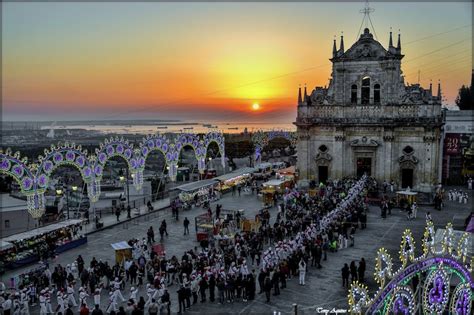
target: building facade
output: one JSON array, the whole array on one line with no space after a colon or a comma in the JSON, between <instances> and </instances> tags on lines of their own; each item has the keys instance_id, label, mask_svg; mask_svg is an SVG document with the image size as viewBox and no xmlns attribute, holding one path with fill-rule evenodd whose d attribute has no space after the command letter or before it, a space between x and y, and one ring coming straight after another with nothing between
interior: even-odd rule
<instances>
[{"instance_id":1,"label":"building facade","mask_svg":"<svg viewBox=\"0 0 474 315\"><path fill-rule=\"evenodd\" d=\"M441 107L441 87L439 83L436 96L432 93L432 85L426 90L418 84L409 85L405 83L401 66L402 59L400 34L396 47L392 42L392 33L386 50L366 28L357 41L346 52L342 35L339 50L334 40L331 78L327 87L317 87L308 95L305 87L303 94L299 89L296 123L298 138L298 168L300 179L323 182L329 179L357 176L367 173L380 182L394 180L398 188L409 188L428 193L434 185L440 181L441 147L442 129L444 117Z\"/></svg>"},{"instance_id":2,"label":"building facade","mask_svg":"<svg viewBox=\"0 0 474 315\"><path fill-rule=\"evenodd\" d=\"M443 184L454 185L464 185L469 177L474 178L474 110L447 110L445 116L444 137L442 177Z\"/></svg>"}]
</instances>

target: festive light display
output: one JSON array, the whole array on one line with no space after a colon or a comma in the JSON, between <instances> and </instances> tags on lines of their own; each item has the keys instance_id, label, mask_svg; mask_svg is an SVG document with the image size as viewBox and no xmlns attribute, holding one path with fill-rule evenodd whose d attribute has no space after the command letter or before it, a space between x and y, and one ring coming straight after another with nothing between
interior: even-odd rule
<instances>
[{"instance_id":1,"label":"festive light display","mask_svg":"<svg viewBox=\"0 0 474 315\"><path fill-rule=\"evenodd\" d=\"M225 166L225 140L221 132L212 131L201 137L194 134L179 134L173 142L160 135L150 135L144 138L137 149L133 149L133 144L122 138L118 137L107 139L95 150L95 154L88 156L87 150L82 150L81 145L77 146L73 143L68 143L53 145L38 157L37 163L28 164L27 158L20 158L20 152L12 153L10 149L4 151L0 149L0 173L11 176L19 184L21 191L27 198L27 205L29 213L35 218L40 218L45 212L45 201L44 192L48 187L51 176L56 168L66 165L72 166L78 169L87 187L88 196L91 202L97 202L100 196L103 171L107 161L112 158L118 156L122 157L126 162L133 180L133 184L139 191L143 184L143 173L147 156L154 150L160 150L165 157L169 177L173 182L176 178L180 151L186 146L192 146L197 159L199 171L203 173L206 167L206 159L208 147L213 141L217 144L221 158L221 163Z\"/></svg>"},{"instance_id":2,"label":"festive light display","mask_svg":"<svg viewBox=\"0 0 474 315\"><path fill-rule=\"evenodd\" d=\"M472 293L471 289L467 283L462 283L457 285L452 295L453 296L451 300L450 311L451 314L463 315L467 315L471 314L471 299Z\"/></svg>"},{"instance_id":3,"label":"festive light display","mask_svg":"<svg viewBox=\"0 0 474 315\"><path fill-rule=\"evenodd\" d=\"M448 302L449 296L449 277L446 271L442 267L442 262L441 266L430 273L425 283L423 298L423 309L431 313L442 314Z\"/></svg>"},{"instance_id":4,"label":"festive light display","mask_svg":"<svg viewBox=\"0 0 474 315\"><path fill-rule=\"evenodd\" d=\"M405 267L409 260L411 263L414 259L414 251L415 249L413 237L410 230L409 231L408 229L404 231L400 247L400 260L402 263L402 267Z\"/></svg>"},{"instance_id":5,"label":"festive light display","mask_svg":"<svg viewBox=\"0 0 474 315\"><path fill-rule=\"evenodd\" d=\"M362 312L363 308L367 307L368 303L369 299L370 300L368 292L367 286L358 282L359 281L354 281L351 285L351 287L349 291L348 299L350 307L350 312L354 314L359 314Z\"/></svg>"},{"instance_id":6,"label":"festive light display","mask_svg":"<svg viewBox=\"0 0 474 315\"><path fill-rule=\"evenodd\" d=\"M261 155L264 147L268 145L269 141L277 138L281 138L289 140L291 145L295 146L297 142L297 137L295 132L291 132L283 130L276 130L267 132L258 131L253 134L252 139L255 149L254 157L257 164L261 161Z\"/></svg>"},{"instance_id":7,"label":"festive light display","mask_svg":"<svg viewBox=\"0 0 474 315\"><path fill-rule=\"evenodd\" d=\"M377 254L376 260L374 277L376 281L379 285L379 287L383 287L386 278L390 279L392 276L392 270L393 266L392 264L392 260L385 248L380 248Z\"/></svg>"},{"instance_id":8,"label":"festive light display","mask_svg":"<svg viewBox=\"0 0 474 315\"><path fill-rule=\"evenodd\" d=\"M394 288L393 296L387 306L383 313L386 314L398 314L409 315L414 314L415 306L415 302L414 295L410 287L406 286L398 286Z\"/></svg>"},{"instance_id":9,"label":"festive light display","mask_svg":"<svg viewBox=\"0 0 474 315\"><path fill-rule=\"evenodd\" d=\"M473 297L474 283L471 275L473 259L468 260L468 232L464 233L458 243L455 255L452 250L454 239L452 225L448 223L441 242L441 251L436 251L434 239L435 232L432 222L428 222L422 239L423 252L420 257L415 257L414 253L415 249L411 231L407 230L403 233L402 241L400 247L400 258L402 265L396 272L392 270L393 266L391 258L385 249L381 248L378 252L375 264L375 279L379 285L378 291L370 298L367 292L367 288L357 283L353 283L349 291L348 301L351 314L414 314L419 311L428 314L442 314L448 312L452 314L471 314L471 301ZM418 284L418 290L414 291L409 287L415 283ZM453 283L458 285L450 295L450 287ZM385 279L391 276L391 280L385 283Z\"/></svg>"},{"instance_id":10,"label":"festive light display","mask_svg":"<svg viewBox=\"0 0 474 315\"><path fill-rule=\"evenodd\" d=\"M75 167L80 173L86 185L92 181L94 177L93 170L89 159L87 155L87 150L82 150L81 145L77 146L73 143L63 143L65 144L58 143L58 145L51 145L50 149L44 149L44 155L38 156L38 164L34 164L31 169L35 170L34 182L35 193L33 197L27 197L27 206L30 213L34 218L38 218L42 216L45 210L44 205L44 193L48 187L50 178L54 170L61 166L66 166L64 165Z\"/></svg>"}]
</instances>

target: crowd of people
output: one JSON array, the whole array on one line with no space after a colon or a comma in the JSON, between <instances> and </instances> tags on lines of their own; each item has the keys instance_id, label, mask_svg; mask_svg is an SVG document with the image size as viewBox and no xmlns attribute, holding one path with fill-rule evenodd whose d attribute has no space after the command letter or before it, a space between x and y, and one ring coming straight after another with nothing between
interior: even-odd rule
<instances>
[{"instance_id":1,"label":"crowd of people","mask_svg":"<svg viewBox=\"0 0 474 315\"><path fill-rule=\"evenodd\" d=\"M461 190L457 190L456 189L448 191L448 197L449 201L452 201L460 203L467 204L468 202L469 196L468 198L468 193Z\"/></svg>"},{"instance_id":2,"label":"crowd of people","mask_svg":"<svg viewBox=\"0 0 474 315\"><path fill-rule=\"evenodd\" d=\"M286 189L273 224L270 221L270 211L266 212L258 231L238 233L231 239L224 242L216 242L215 246L199 246L184 252L180 259L176 256L167 257L166 253L157 253L153 250L154 230L150 227L142 239L133 239L128 242L132 249L132 257L120 263L111 264L94 258L88 263L79 255L75 261L68 265L45 266L44 271L24 280L16 291L8 294L4 291L2 304L5 314L29 314L32 306L39 307L39 314L79 314L83 315L120 314L170 314L171 304L176 303L179 313L186 311L199 301L223 304L253 300L257 293L265 294L266 300L270 301L271 293L277 297L291 279L297 276L299 285L305 286L308 267L322 268L328 251L335 252L354 244L356 229L366 227L366 214L367 205L362 194L372 183L371 179L365 176L358 180L348 179L331 182L320 188L316 197L295 189ZM162 238L167 232L164 219L159 229ZM359 262L358 278L363 280L364 266L363 273ZM177 302L171 299L172 290L176 292ZM108 296L107 303L103 303L103 295Z\"/></svg>"}]
</instances>

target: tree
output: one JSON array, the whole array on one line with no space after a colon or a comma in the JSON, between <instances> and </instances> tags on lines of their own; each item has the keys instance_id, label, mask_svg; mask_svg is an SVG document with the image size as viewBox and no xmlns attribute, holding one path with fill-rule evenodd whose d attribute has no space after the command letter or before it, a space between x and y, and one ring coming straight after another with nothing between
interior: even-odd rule
<instances>
[{"instance_id":1,"label":"tree","mask_svg":"<svg viewBox=\"0 0 474 315\"><path fill-rule=\"evenodd\" d=\"M460 110L474 110L474 100L472 90L472 85L470 88L466 86L463 85L459 90L458 96L457 97L455 101Z\"/></svg>"}]
</instances>

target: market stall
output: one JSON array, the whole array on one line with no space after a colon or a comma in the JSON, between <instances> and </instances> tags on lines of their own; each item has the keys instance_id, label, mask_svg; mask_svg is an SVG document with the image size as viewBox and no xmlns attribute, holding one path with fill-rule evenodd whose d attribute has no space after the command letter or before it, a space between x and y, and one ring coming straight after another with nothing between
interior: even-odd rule
<instances>
[{"instance_id":1,"label":"market stall","mask_svg":"<svg viewBox=\"0 0 474 315\"><path fill-rule=\"evenodd\" d=\"M262 191L263 201L265 205L269 205L273 204L274 197L275 193L283 194L285 190L286 187L291 188L294 181L286 178L281 178L279 179L273 179L263 183L263 187Z\"/></svg>"},{"instance_id":2,"label":"market stall","mask_svg":"<svg viewBox=\"0 0 474 315\"><path fill-rule=\"evenodd\" d=\"M261 163L255 166L256 170L254 174L255 174L256 178L264 178L270 176L273 170L273 166L272 163L271 163L265 162L267 163Z\"/></svg>"},{"instance_id":3,"label":"market stall","mask_svg":"<svg viewBox=\"0 0 474 315\"><path fill-rule=\"evenodd\" d=\"M126 241L122 241L120 242L111 244L111 246L115 251L115 255L116 263L122 264L124 260L133 258L132 257L132 248Z\"/></svg>"},{"instance_id":4,"label":"market stall","mask_svg":"<svg viewBox=\"0 0 474 315\"><path fill-rule=\"evenodd\" d=\"M417 201L417 197L418 193L413 191L407 190L403 191L397 191L396 194L397 204L399 207L403 207L406 205L410 206L415 202Z\"/></svg>"},{"instance_id":5,"label":"market stall","mask_svg":"<svg viewBox=\"0 0 474 315\"><path fill-rule=\"evenodd\" d=\"M198 241L209 240L219 234L221 238L224 236L232 237L241 227L243 222L246 220L245 215L244 209L230 210L232 209L221 209L220 213L220 217L218 219L212 218L207 214L209 213L204 213L195 217L195 222L196 236Z\"/></svg>"},{"instance_id":6,"label":"market stall","mask_svg":"<svg viewBox=\"0 0 474 315\"><path fill-rule=\"evenodd\" d=\"M208 179L194 182L179 186L173 189L170 198L174 200L174 199L179 198L184 207L191 205L200 206L205 203L211 201L216 198L214 191L214 189L217 183L214 179Z\"/></svg>"},{"instance_id":7,"label":"market stall","mask_svg":"<svg viewBox=\"0 0 474 315\"><path fill-rule=\"evenodd\" d=\"M224 174L213 179L219 183L217 188L222 194L232 189L233 187L245 184L251 177L253 173L257 171L257 168L245 167L236 170L230 173Z\"/></svg>"},{"instance_id":8,"label":"market stall","mask_svg":"<svg viewBox=\"0 0 474 315\"><path fill-rule=\"evenodd\" d=\"M297 181L296 174L296 167L294 166L290 166L290 167L278 170L277 173L277 178L294 181Z\"/></svg>"},{"instance_id":9,"label":"market stall","mask_svg":"<svg viewBox=\"0 0 474 315\"><path fill-rule=\"evenodd\" d=\"M213 219L207 214L209 213L204 213L195 217L195 226L197 241L209 240L215 232L214 229Z\"/></svg>"},{"instance_id":10,"label":"market stall","mask_svg":"<svg viewBox=\"0 0 474 315\"><path fill-rule=\"evenodd\" d=\"M71 219L49 225L21 233L10 236L1 240L2 243L8 243L12 245L3 247L0 251L0 259L6 268L16 268L39 261L41 258L60 253L87 243L87 237L82 234L82 224L83 220L77 219Z\"/></svg>"}]
</instances>

